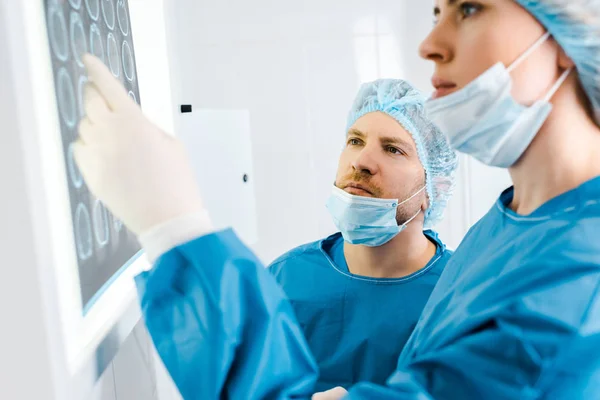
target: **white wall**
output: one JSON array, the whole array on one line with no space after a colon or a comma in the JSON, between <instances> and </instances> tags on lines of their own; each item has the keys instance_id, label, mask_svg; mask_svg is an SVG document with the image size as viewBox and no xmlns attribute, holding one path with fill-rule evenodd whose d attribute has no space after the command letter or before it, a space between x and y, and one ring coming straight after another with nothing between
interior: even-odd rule
<instances>
[{"instance_id":1,"label":"white wall","mask_svg":"<svg viewBox=\"0 0 600 400\"><path fill-rule=\"evenodd\" d=\"M210 1L206 0L180 0L172 4L171 34L173 86L175 104L190 103L196 108L246 109L250 110L259 226L259 241L255 248L262 261L269 262L285 251L302 243L323 237L334 230L324 205L334 179L338 156L343 144L346 115L360 83L382 77L398 77L410 80L418 87L428 91L433 66L417 57L418 42L429 32L432 18L430 1L382 0L369 2L354 0L305 0L301 1L247 0ZM466 166L470 163L462 159L463 167L459 173L459 190L449 207L446 219L438 228L449 245L456 247L470 224L488 208L507 181L505 172L500 171L500 179L489 179L488 169L481 167L474 173Z\"/></svg>"}]
</instances>

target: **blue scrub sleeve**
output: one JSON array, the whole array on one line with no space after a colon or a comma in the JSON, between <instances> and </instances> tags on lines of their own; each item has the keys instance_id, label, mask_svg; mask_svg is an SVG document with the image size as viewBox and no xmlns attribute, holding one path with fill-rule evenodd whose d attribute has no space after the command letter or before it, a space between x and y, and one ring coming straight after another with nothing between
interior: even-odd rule
<instances>
[{"instance_id":1,"label":"blue scrub sleeve","mask_svg":"<svg viewBox=\"0 0 600 400\"><path fill-rule=\"evenodd\" d=\"M318 375L317 367L290 305L279 287L257 258L242 244L231 230L204 236L178 247L163 255L151 270L142 274L136 278L144 318L155 346L184 399L291 399L310 398Z\"/></svg>"}]
</instances>

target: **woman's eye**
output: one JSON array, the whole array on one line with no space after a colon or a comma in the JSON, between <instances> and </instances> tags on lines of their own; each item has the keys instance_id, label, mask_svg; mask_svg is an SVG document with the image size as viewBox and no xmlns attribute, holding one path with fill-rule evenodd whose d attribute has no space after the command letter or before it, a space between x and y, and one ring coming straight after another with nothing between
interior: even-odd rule
<instances>
[{"instance_id":1,"label":"woman's eye","mask_svg":"<svg viewBox=\"0 0 600 400\"><path fill-rule=\"evenodd\" d=\"M481 5L476 4L474 3L467 2L460 4L459 9L462 17L465 18L471 17L481 10Z\"/></svg>"}]
</instances>

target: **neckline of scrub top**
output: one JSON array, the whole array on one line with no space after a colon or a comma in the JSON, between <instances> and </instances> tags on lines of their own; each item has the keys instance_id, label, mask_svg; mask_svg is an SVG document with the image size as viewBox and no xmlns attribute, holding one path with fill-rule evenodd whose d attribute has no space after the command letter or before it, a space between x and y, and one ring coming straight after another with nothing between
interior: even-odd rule
<instances>
[{"instance_id":1,"label":"neckline of scrub top","mask_svg":"<svg viewBox=\"0 0 600 400\"><path fill-rule=\"evenodd\" d=\"M514 194L514 186L507 189L502 193L496 203L498 210L515 222L538 222L548 220L558 215L575 211L591 205L595 205L600 203L600 176L583 183L578 187L562 194L548 201L528 215L520 215L513 211L510 207Z\"/></svg>"},{"instance_id":2,"label":"neckline of scrub top","mask_svg":"<svg viewBox=\"0 0 600 400\"><path fill-rule=\"evenodd\" d=\"M425 267L409 275L399 278L376 278L353 274L349 270L343 251L343 238L340 231L322 240L319 245L320 250L334 270L351 279L368 283L379 284L403 284L418 278L431 270L442 257L444 252L446 251L446 247L435 232L427 229L424 233L429 240L436 245L436 252Z\"/></svg>"}]
</instances>

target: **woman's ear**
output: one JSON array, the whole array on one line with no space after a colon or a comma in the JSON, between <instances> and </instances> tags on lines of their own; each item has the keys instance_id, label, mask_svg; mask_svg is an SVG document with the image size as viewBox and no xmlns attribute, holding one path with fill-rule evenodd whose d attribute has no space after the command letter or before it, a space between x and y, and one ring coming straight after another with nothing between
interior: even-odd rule
<instances>
[{"instance_id":1,"label":"woman's ear","mask_svg":"<svg viewBox=\"0 0 600 400\"><path fill-rule=\"evenodd\" d=\"M573 61L565 52L560 45L557 44L558 48L558 66L563 70L564 70L575 67L575 63Z\"/></svg>"}]
</instances>

